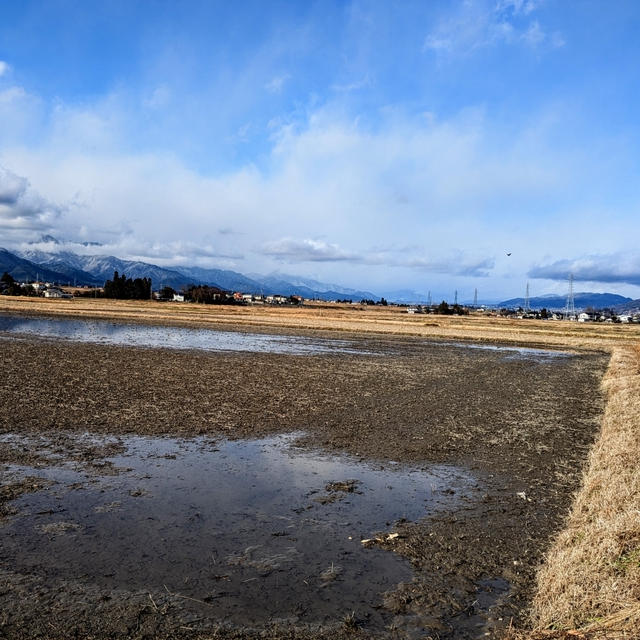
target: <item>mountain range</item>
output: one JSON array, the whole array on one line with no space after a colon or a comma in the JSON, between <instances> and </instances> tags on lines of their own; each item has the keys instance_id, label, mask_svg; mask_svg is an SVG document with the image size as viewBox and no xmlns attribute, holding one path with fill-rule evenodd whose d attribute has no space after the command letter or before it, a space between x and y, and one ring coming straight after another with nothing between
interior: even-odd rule
<instances>
[{"instance_id":1,"label":"mountain range","mask_svg":"<svg viewBox=\"0 0 640 640\"><path fill-rule=\"evenodd\" d=\"M0 273L6 271L19 281L42 280L64 284L102 286L117 271L131 278L150 278L155 289L169 286L177 290L193 284L214 286L227 290L258 294L300 295L304 297L323 300L347 299L358 300L365 299L380 300L380 296L365 290L350 289L293 276L274 274L266 276L254 274L250 277L238 272L229 270L188 266L164 267L139 261L124 260L113 256L99 255L80 255L65 249L64 245L51 236L46 236L40 240L56 247L52 252L31 248L13 252L0 248ZM84 246L100 248L99 243L84 243Z\"/></svg>"}]
</instances>

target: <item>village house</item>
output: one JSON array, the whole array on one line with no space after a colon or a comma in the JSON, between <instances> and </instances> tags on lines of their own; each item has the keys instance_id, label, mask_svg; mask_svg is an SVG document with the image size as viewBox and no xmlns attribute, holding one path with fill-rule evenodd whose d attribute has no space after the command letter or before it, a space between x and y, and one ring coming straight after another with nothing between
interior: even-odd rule
<instances>
[{"instance_id":1,"label":"village house","mask_svg":"<svg viewBox=\"0 0 640 640\"><path fill-rule=\"evenodd\" d=\"M55 287L52 287L45 290L44 295L45 298L72 299L73 295Z\"/></svg>"}]
</instances>

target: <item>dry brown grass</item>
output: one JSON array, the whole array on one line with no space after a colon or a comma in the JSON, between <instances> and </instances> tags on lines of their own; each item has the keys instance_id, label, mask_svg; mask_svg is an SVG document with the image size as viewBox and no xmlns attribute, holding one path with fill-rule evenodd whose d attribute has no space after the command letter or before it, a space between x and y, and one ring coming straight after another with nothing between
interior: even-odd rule
<instances>
[{"instance_id":1,"label":"dry brown grass","mask_svg":"<svg viewBox=\"0 0 640 640\"><path fill-rule=\"evenodd\" d=\"M603 382L608 397L600 436L590 454L582 488L575 500L565 528L557 537L539 574L537 594L532 605L531 616L532 627L538 631L527 637L537 638L577 637L592 638L640 638L640 346L614 349L609 368Z\"/></svg>"}]
</instances>

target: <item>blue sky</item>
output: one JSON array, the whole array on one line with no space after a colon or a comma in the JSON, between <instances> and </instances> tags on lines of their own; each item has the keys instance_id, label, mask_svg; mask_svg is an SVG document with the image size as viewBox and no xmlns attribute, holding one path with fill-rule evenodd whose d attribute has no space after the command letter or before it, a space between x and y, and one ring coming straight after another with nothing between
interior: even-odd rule
<instances>
[{"instance_id":1,"label":"blue sky","mask_svg":"<svg viewBox=\"0 0 640 640\"><path fill-rule=\"evenodd\" d=\"M382 293L404 288L448 298L472 299L475 287L486 300L523 294L528 280L532 294L566 291L569 271L575 274L577 290L614 291L640 298L640 198L639 49L640 5L636 2L562 2L558 0L473 0L433 2L125 2L7 1L0 4L0 245L17 248L48 233L69 242L101 241L107 253L164 264L194 264L265 273L292 273Z\"/></svg>"}]
</instances>

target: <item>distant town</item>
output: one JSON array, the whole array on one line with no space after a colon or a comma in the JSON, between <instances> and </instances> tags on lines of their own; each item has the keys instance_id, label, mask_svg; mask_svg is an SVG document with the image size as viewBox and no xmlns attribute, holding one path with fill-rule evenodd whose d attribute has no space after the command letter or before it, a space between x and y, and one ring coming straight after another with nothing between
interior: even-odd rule
<instances>
[{"instance_id":1,"label":"distant town","mask_svg":"<svg viewBox=\"0 0 640 640\"><path fill-rule=\"evenodd\" d=\"M629 313L618 312L612 308L597 309L589 306L577 310L572 300L568 298L565 310L541 308L536 310L528 304L514 306L450 304L444 300L437 304L409 304L385 300L338 298L334 300L321 300L295 295L270 294L266 295L240 291L231 291L208 285L192 285L176 290L168 285L154 291L150 278L130 278L115 271L112 279L106 281L103 287L81 286L66 286L51 282L38 281L32 282L18 281L6 271L0 278L0 295L40 297L58 299L91 298L154 300L160 303L182 303L224 305L253 305L298 306L306 303L341 304L363 307L375 306L400 308L411 314L463 315L476 314L517 319L558 320L567 320L581 323L590 322L619 323L623 324L640 323L640 311Z\"/></svg>"}]
</instances>

